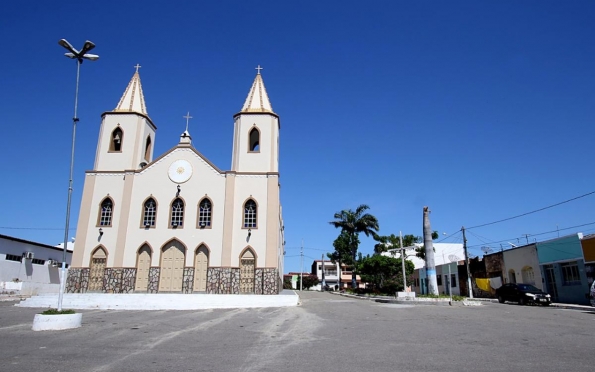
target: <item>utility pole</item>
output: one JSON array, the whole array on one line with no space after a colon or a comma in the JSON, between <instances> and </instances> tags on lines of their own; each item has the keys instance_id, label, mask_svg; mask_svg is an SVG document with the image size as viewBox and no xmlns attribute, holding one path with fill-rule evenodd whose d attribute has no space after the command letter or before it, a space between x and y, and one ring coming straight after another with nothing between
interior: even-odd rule
<instances>
[{"instance_id":1,"label":"utility pole","mask_svg":"<svg viewBox=\"0 0 595 372\"><path fill-rule=\"evenodd\" d=\"M321 291L323 292L325 289L325 273L324 254L321 254L322 266L322 280Z\"/></svg>"},{"instance_id":2,"label":"utility pole","mask_svg":"<svg viewBox=\"0 0 595 372\"><path fill-rule=\"evenodd\" d=\"M406 279L405 260L405 249L403 246L402 233L400 230L399 235L399 239L401 250L402 269L403 281L404 288L403 290L405 293L407 288Z\"/></svg>"},{"instance_id":3,"label":"utility pole","mask_svg":"<svg viewBox=\"0 0 595 372\"><path fill-rule=\"evenodd\" d=\"M303 237L302 240L300 255L300 264L301 268L300 281L300 291L302 291L303 280Z\"/></svg>"},{"instance_id":4,"label":"utility pole","mask_svg":"<svg viewBox=\"0 0 595 372\"><path fill-rule=\"evenodd\" d=\"M464 225L461 229L463 236L463 242L464 248L465 260L467 275L467 281L469 296L472 300L473 296L472 283L470 269L469 264L469 260L467 247L467 243Z\"/></svg>"},{"instance_id":5,"label":"utility pole","mask_svg":"<svg viewBox=\"0 0 595 372\"><path fill-rule=\"evenodd\" d=\"M425 253L426 273L426 278L428 285L428 294L437 295L439 294L437 283L435 264L434 255L434 251L432 237L432 232L429 217L430 212L429 207L425 206L423 208L423 222L424 244Z\"/></svg>"}]
</instances>

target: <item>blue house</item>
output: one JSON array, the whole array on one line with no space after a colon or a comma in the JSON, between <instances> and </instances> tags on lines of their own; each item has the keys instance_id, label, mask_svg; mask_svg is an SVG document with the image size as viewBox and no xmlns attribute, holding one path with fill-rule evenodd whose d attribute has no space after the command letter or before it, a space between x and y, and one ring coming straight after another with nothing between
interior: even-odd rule
<instances>
[{"instance_id":1,"label":"blue house","mask_svg":"<svg viewBox=\"0 0 595 372\"><path fill-rule=\"evenodd\" d=\"M581 242L582 237L582 233L579 233L541 242L536 243L537 253L545 289L551 295L554 302L582 304L588 305L589 301L586 295L589 290Z\"/></svg>"}]
</instances>

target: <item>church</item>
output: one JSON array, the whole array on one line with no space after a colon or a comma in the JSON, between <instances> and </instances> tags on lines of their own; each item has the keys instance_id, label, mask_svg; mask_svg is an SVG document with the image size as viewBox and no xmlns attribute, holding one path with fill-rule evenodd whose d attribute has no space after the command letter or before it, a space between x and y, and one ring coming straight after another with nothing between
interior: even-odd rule
<instances>
[{"instance_id":1,"label":"church","mask_svg":"<svg viewBox=\"0 0 595 372\"><path fill-rule=\"evenodd\" d=\"M278 294L282 288L284 229L280 199L279 166L279 117L273 110L258 66L256 76L241 110L233 116L232 162L230 171L221 170L194 147L188 128L181 134L178 144L160 156L153 156L157 127L148 114L137 65L136 70L115 109L102 114L93 170L86 171L76 235L76 245L67 277L66 290L71 293L95 292L112 293L199 293L222 294Z\"/></svg>"}]
</instances>

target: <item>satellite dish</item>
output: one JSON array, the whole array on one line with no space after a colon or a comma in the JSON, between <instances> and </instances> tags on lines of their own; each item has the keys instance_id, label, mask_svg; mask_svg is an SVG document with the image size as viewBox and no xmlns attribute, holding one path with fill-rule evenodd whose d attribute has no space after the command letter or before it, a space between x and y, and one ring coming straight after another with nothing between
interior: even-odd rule
<instances>
[{"instance_id":1,"label":"satellite dish","mask_svg":"<svg viewBox=\"0 0 595 372\"><path fill-rule=\"evenodd\" d=\"M484 246L482 248L481 246L481 250L485 253L483 254L487 254L493 251L492 250L490 247Z\"/></svg>"},{"instance_id":2,"label":"satellite dish","mask_svg":"<svg viewBox=\"0 0 595 372\"><path fill-rule=\"evenodd\" d=\"M455 262L459 261L459 260L458 256L454 255L449 255L448 257L451 262Z\"/></svg>"}]
</instances>

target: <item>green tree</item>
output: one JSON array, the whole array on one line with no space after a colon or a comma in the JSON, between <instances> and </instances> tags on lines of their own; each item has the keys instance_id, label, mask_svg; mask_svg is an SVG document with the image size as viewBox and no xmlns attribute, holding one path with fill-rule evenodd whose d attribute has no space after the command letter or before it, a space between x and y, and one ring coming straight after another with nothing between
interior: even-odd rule
<instances>
[{"instance_id":1,"label":"green tree","mask_svg":"<svg viewBox=\"0 0 595 372\"><path fill-rule=\"evenodd\" d=\"M334 263L338 263L339 265L338 279L339 283L339 290L341 287L341 278L342 264L353 265L351 254L351 237L346 231L342 231L341 233L333 243L333 246L335 250L331 253L327 253L327 257ZM357 240L357 244L359 244L359 240Z\"/></svg>"},{"instance_id":2,"label":"green tree","mask_svg":"<svg viewBox=\"0 0 595 372\"><path fill-rule=\"evenodd\" d=\"M378 221L375 216L365 212L369 209L369 206L362 204L354 211L350 209L341 211L334 214L334 221L328 222L336 228L339 228L348 235L349 239L350 255L353 264L355 265L359 243L359 234L363 233L367 236L376 236L376 234L379 229ZM355 266L352 275L352 288L356 288L356 270Z\"/></svg>"},{"instance_id":3,"label":"green tree","mask_svg":"<svg viewBox=\"0 0 595 372\"><path fill-rule=\"evenodd\" d=\"M309 274L307 274L302 276L302 289L308 289L315 286L319 283L319 278L315 275Z\"/></svg>"},{"instance_id":4,"label":"green tree","mask_svg":"<svg viewBox=\"0 0 595 372\"><path fill-rule=\"evenodd\" d=\"M404 288L403 283L401 258L396 258L374 254L373 256L368 255L362 258L358 265L358 271L362 277L362 281L372 284L374 288L382 290L387 293L393 293ZM414 271L414 265L410 260L405 260L405 267L406 275L409 279Z\"/></svg>"},{"instance_id":5,"label":"green tree","mask_svg":"<svg viewBox=\"0 0 595 372\"><path fill-rule=\"evenodd\" d=\"M394 234L386 236L375 235L374 238L378 243L374 246L374 250L375 254L380 254L389 250L394 249L401 248L400 243L399 237ZM403 247L409 247L423 243L423 237L417 236L411 234L403 235ZM421 259L425 259L425 251L423 246L415 248L415 256ZM439 236L437 231L432 232L432 239L437 239ZM405 251L405 260L408 256Z\"/></svg>"}]
</instances>

